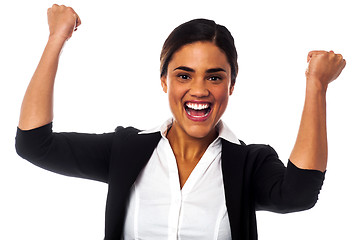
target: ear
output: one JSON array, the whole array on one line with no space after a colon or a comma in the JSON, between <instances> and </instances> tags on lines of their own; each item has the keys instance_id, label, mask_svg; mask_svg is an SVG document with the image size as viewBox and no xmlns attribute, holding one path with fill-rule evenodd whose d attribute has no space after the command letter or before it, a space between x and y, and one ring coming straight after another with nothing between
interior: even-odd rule
<instances>
[{"instance_id":1,"label":"ear","mask_svg":"<svg viewBox=\"0 0 361 240\"><path fill-rule=\"evenodd\" d=\"M229 95L233 95L232 94L234 90L234 84L231 84L230 88Z\"/></svg>"},{"instance_id":2,"label":"ear","mask_svg":"<svg viewBox=\"0 0 361 240\"><path fill-rule=\"evenodd\" d=\"M162 76L161 79L161 85L163 89L164 92L167 93L167 77L166 76Z\"/></svg>"}]
</instances>

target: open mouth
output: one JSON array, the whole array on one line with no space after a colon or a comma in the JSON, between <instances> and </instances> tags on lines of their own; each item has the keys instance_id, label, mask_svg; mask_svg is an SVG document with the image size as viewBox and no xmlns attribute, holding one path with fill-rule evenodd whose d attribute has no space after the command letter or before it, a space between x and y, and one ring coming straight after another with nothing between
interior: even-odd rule
<instances>
[{"instance_id":1,"label":"open mouth","mask_svg":"<svg viewBox=\"0 0 361 240\"><path fill-rule=\"evenodd\" d=\"M202 121L206 120L209 115L209 114L211 111L211 104L207 102L186 102L184 106L186 111L187 115L191 120Z\"/></svg>"}]
</instances>

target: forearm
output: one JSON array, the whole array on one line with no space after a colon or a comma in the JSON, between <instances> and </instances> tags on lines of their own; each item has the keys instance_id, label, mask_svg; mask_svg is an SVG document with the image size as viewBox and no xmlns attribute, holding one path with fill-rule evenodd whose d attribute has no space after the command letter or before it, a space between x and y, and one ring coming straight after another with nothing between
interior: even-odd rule
<instances>
[{"instance_id":1,"label":"forearm","mask_svg":"<svg viewBox=\"0 0 361 240\"><path fill-rule=\"evenodd\" d=\"M45 125L52 121L53 117L53 95L54 83L57 70L60 53L66 41L71 37L73 32L81 23L80 18L72 8L55 4L47 10L49 30L49 39L37 68L30 82L24 97L21 109L20 118L18 127L23 130L30 130Z\"/></svg>"},{"instance_id":2,"label":"forearm","mask_svg":"<svg viewBox=\"0 0 361 240\"><path fill-rule=\"evenodd\" d=\"M60 53L65 41L64 39L53 37L49 39L40 61L32 78L26 91L21 108L19 124L19 128L23 130L27 130L42 126L52 121L53 117L53 95L54 83L57 70Z\"/></svg>"},{"instance_id":3,"label":"forearm","mask_svg":"<svg viewBox=\"0 0 361 240\"><path fill-rule=\"evenodd\" d=\"M326 118L326 89L316 84L308 78L306 90L306 97L299 130L295 145L291 154L290 159L295 166L302 169L309 169L318 170L323 172L326 170L327 162L327 141Z\"/></svg>"}]
</instances>

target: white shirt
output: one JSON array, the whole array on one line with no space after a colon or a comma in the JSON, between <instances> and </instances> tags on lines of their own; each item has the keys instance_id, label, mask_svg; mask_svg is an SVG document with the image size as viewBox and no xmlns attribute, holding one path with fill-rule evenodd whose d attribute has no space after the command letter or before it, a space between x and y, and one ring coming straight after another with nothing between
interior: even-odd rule
<instances>
[{"instance_id":1,"label":"white shirt","mask_svg":"<svg viewBox=\"0 0 361 240\"><path fill-rule=\"evenodd\" d=\"M233 143L240 144L237 138L221 120L218 125L219 136L211 143L181 189L176 160L166 135L167 131L173 122L171 118L161 126L151 130L138 133L145 134L161 131L162 136L149 161L138 177L131 190L125 221L123 239L128 240L133 239L160 240L164 239L173 240L179 239L216 240L231 240L231 232L225 200L221 163L221 137Z\"/></svg>"}]
</instances>

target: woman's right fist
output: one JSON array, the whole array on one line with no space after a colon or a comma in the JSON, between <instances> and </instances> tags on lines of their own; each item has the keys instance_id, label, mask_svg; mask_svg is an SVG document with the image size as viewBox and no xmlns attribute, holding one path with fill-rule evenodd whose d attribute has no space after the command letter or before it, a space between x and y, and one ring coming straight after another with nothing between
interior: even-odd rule
<instances>
[{"instance_id":1,"label":"woman's right fist","mask_svg":"<svg viewBox=\"0 0 361 240\"><path fill-rule=\"evenodd\" d=\"M67 40L72 36L73 31L76 31L77 27L81 24L81 20L77 14L71 7L67 7L63 5L60 6L56 4L55 4L50 8L49 8L47 13L48 17L48 22L50 34L49 37L58 37Z\"/></svg>"}]
</instances>

